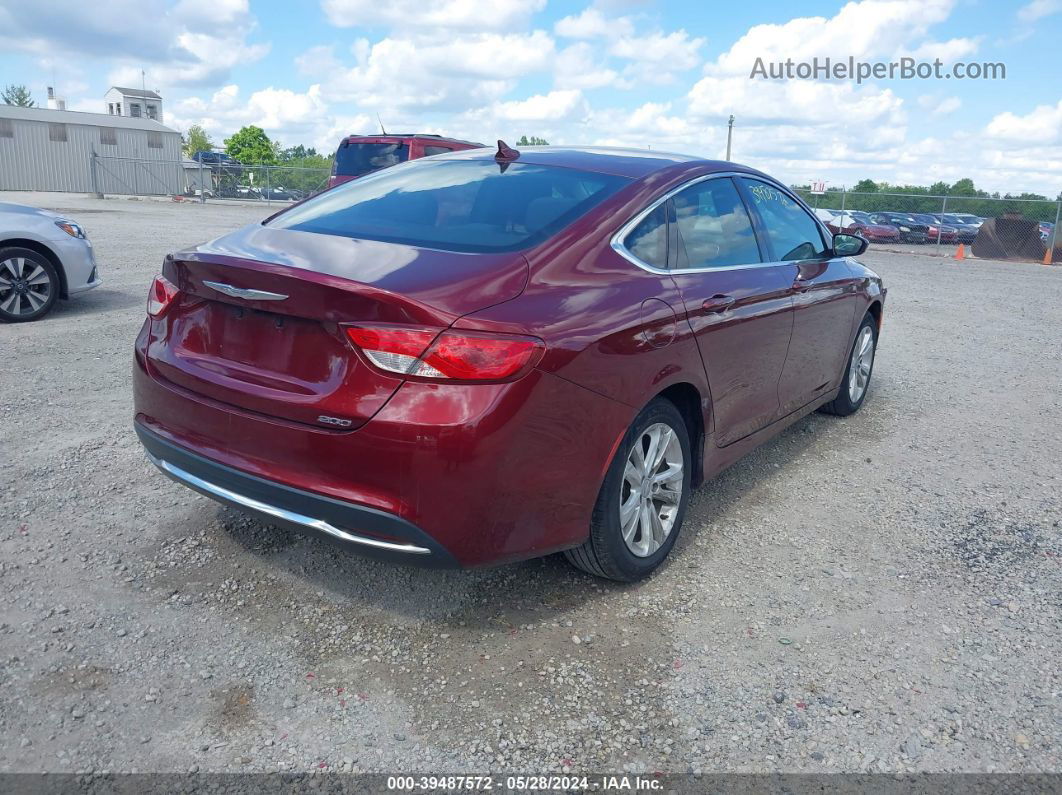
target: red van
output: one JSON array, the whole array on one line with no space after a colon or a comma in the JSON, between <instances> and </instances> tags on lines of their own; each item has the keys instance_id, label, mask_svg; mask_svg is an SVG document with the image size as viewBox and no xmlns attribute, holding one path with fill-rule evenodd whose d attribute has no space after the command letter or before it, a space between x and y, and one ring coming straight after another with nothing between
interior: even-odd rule
<instances>
[{"instance_id":1,"label":"red van","mask_svg":"<svg viewBox=\"0 0 1062 795\"><path fill-rule=\"evenodd\" d=\"M395 134L366 136L352 135L343 139L336 152L328 187L332 187L368 173L409 160L466 149L483 148L484 144L428 134Z\"/></svg>"}]
</instances>

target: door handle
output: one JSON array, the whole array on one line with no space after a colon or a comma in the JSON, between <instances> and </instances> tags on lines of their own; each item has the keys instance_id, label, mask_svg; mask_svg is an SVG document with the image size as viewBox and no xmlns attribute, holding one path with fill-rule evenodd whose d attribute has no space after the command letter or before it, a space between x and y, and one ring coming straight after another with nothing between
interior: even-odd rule
<instances>
[{"instance_id":1,"label":"door handle","mask_svg":"<svg viewBox=\"0 0 1062 795\"><path fill-rule=\"evenodd\" d=\"M730 295L722 294L716 294L703 302L702 308L705 312L712 313L721 313L726 311L736 302L736 298Z\"/></svg>"}]
</instances>

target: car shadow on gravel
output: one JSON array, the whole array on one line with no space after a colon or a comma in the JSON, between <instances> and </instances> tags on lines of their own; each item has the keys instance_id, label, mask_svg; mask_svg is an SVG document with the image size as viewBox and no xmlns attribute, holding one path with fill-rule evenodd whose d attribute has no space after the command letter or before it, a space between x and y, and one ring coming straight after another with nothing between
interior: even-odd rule
<instances>
[{"instance_id":1,"label":"car shadow on gravel","mask_svg":"<svg viewBox=\"0 0 1062 795\"><path fill-rule=\"evenodd\" d=\"M574 570L558 555L488 568L456 570L419 567L369 558L295 531L264 524L231 508L218 508L218 519L226 537L245 553L261 558L262 564L287 574L293 581L301 581L327 603L340 607L359 607L404 615L411 619L431 619L445 624L484 620L484 607L493 623L504 624L547 620L550 616L574 608L607 591L631 586L597 580Z\"/></svg>"},{"instance_id":2,"label":"car shadow on gravel","mask_svg":"<svg viewBox=\"0 0 1062 795\"><path fill-rule=\"evenodd\" d=\"M100 287L82 295L77 295L72 300L58 300L50 313L43 320L75 317L125 309L133 306L137 306L143 303L143 298L131 295L127 292Z\"/></svg>"}]
</instances>

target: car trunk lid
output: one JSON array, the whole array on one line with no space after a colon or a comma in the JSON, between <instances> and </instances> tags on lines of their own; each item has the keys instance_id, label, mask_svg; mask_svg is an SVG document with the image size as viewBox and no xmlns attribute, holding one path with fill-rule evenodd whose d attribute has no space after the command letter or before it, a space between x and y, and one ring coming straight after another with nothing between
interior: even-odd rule
<instances>
[{"instance_id":1,"label":"car trunk lid","mask_svg":"<svg viewBox=\"0 0 1062 795\"><path fill-rule=\"evenodd\" d=\"M163 274L180 289L180 295L159 320L154 320L147 358L156 375L177 387L203 397L277 419L336 429L354 429L369 419L389 398L404 378L375 369L349 343L342 325L361 322L395 324L444 329L460 316L517 296L527 279L527 263L520 254L456 254L407 246L259 226L253 226L167 259Z\"/></svg>"}]
</instances>

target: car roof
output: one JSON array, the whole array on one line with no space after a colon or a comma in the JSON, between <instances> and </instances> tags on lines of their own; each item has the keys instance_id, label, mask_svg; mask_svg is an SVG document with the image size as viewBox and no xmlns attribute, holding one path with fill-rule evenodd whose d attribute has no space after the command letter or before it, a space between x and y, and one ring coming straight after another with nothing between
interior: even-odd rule
<instances>
[{"instance_id":1,"label":"car roof","mask_svg":"<svg viewBox=\"0 0 1062 795\"><path fill-rule=\"evenodd\" d=\"M413 139L428 139L436 141L460 143L476 147L484 147L481 143L434 134L414 133L382 133L378 134L359 135L354 134L343 137L340 143L346 142L369 141L387 141L391 140L398 141Z\"/></svg>"},{"instance_id":2,"label":"car roof","mask_svg":"<svg viewBox=\"0 0 1062 795\"><path fill-rule=\"evenodd\" d=\"M517 162L530 164L571 168L639 179L655 172L683 164L697 164L706 173L714 171L739 171L758 176L766 176L750 168L732 162L708 160L691 155L644 149L597 146L535 146L518 149L520 153ZM496 150L492 148L480 148L443 155L438 158L467 160L492 159Z\"/></svg>"}]
</instances>

